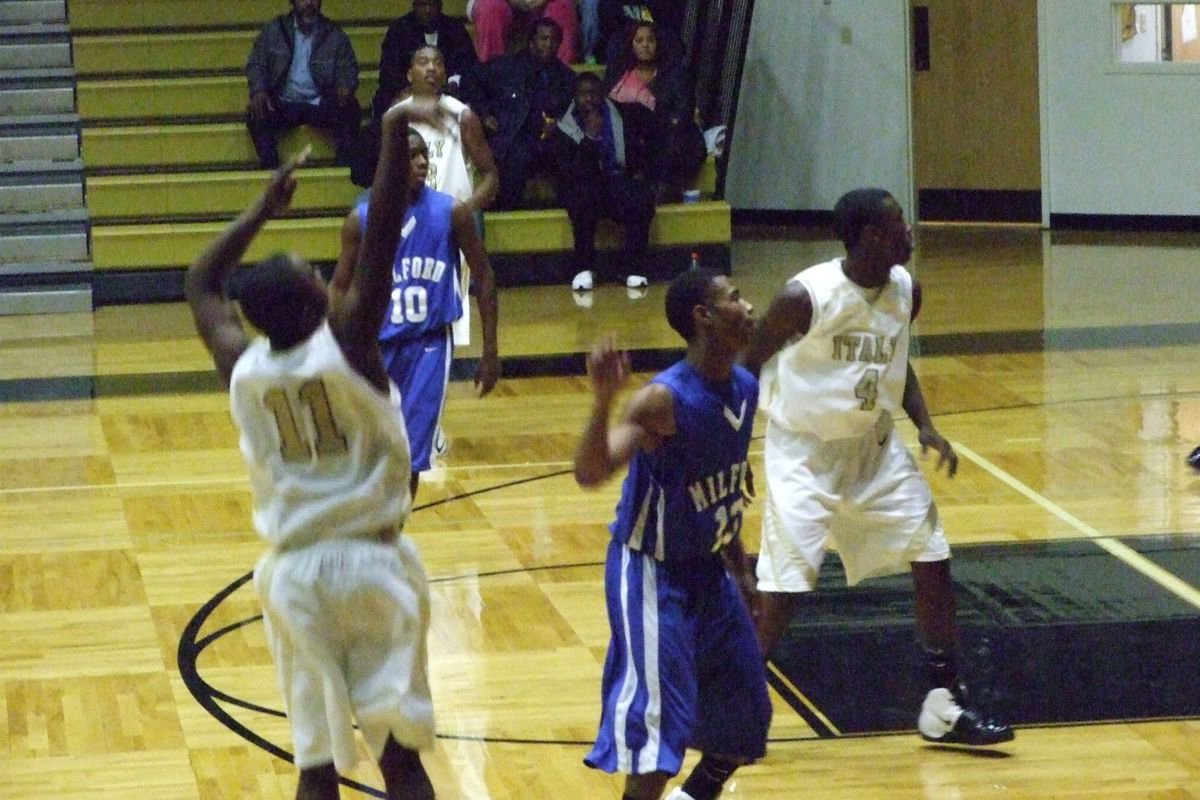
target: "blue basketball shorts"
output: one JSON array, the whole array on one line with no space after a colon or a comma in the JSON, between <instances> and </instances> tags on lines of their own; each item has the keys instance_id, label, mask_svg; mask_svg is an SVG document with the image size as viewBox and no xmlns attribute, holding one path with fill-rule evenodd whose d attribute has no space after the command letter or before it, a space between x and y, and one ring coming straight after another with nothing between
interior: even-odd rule
<instances>
[{"instance_id":1,"label":"blue basketball shorts","mask_svg":"<svg viewBox=\"0 0 1200 800\"><path fill-rule=\"evenodd\" d=\"M663 563L614 541L608 547L605 582L611 638L603 674L601 720L595 745L584 761L588 766L608 772L642 775L654 772L679 773L687 747L748 762L764 756L772 711L767 689L765 668L750 615L735 583L719 558Z\"/></svg>"},{"instance_id":2,"label":"blue basketball shorts","mask_svg":"<svg viewBox=\"0 0 1200 800\"><path fill-rule=\"evenodd\" d=\"M386 371L401 393L401 409L410 444L413 472L430 470L431 455L438 432L445 400L452 354L451 332L449 325L418 339L398 339L381 342L381 350Z\"/></svg>"}]
</instances>

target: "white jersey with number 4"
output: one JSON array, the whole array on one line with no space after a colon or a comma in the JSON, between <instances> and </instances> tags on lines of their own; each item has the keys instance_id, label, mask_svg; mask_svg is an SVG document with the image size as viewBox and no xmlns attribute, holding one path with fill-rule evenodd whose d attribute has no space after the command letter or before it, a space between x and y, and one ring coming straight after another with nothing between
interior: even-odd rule
<instances>
[{"instance_id":1,"label":"white jersey with number 4","mask_svg":"<svg viewBox=\"0 0 1200 800\"><path fill-rule=\"evenodd\" d=\"M364 537L385 529L399 529L411 509L409 444L399 411L399 394L392 385L390 396L379 391L349 364L326 321L308 340L286 351L273 351L265 338L256 339L239 358L232 372L230 391L232 415L240 431L240 447L248 467L254 502L253 520L258 532L275 546L301 547L323 539Z\"/></svg>"},{"instance_id":2,"label":"white jersey with number 4","mask_svg":"<svg viewBox=\"0 0 1200 800\"><path fill-rule=\"evenodd\" d=\"M902 266L892 266L889 282L878 290L860 287L845 276L840 258L804 269L790 280L799 282L810 295L814 313L807 333L790 341L761 368L760 407L772 422L790 431L811 433L826 441L863 436L875 426L882 414L891 414L901 407L907 372L909 335L913 303L913 280Z\"/></svg>"}]
</instances>

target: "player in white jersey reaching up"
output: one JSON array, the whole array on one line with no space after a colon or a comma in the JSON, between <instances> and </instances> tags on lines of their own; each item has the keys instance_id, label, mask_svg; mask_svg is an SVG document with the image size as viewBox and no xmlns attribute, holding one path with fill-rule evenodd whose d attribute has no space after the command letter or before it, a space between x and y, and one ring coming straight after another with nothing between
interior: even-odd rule
<instances>
[{"instance_id":1,"label":"player in white jersey reaching up","mask_svg":"<svg viewBox=\"0 0 1200 800\"><path fill-rule=\"evenodd\" d=\"M255 527L272 547L255 568L254 583L264 608L264 624L292 728L299 779L297 799L337 799L339 774L355 765L354 723L381 767L389 799L427 800L435 795L417 751L434 742L433 711L427 675L428 586L416 549L400 531L411 509L409 447L398 409L399 395L389 381L379 353L378 334L390 298L391 268L405 213L409 172L408 119L434 113L429 103L385 113L382 146L360 259L339 291L330 295L316 270L297 255L275 255L239 273L241 314L266 336L251 341L224 286L264 223L287 207L297 184L293 173L303 156L277 169L264 193L198 257L186 275L185 290L198 330L230 392L232 412L250 475Z\"/></svg>"},{"instance_id":2,"label":"player in white jersey reaching up","mask_svg":"<svg viewBox=\"0 0 1200 800\"><path fill-rule=\"evenodd\" d=\"M951 477L957 470L957 457L951 444L935 429L908 355L910 326L921 308L921 288L904 267L913 251L911 231L896 200L883 189L858 189L843 195L834 208L834 229L846 248L846 256L811 267L792 277L770 305L745 354L745 365L761 378L760 407L768 417L764 459L767 493L757 574L763 612L758 625L761 644L768 655L786 630L801 593L813 590L829 538L837 545L850 586L865 578L911 571L915 592L917 629L928 654L929 690L918 718L919 733L930 742L991 746L1014 738L1010 726L986 718L970 706L957 670L958 633L949 549L929 486L893 427L893 414L902 408L917 427L922 453L932 448Z\"/></svg>"}]
</instances>

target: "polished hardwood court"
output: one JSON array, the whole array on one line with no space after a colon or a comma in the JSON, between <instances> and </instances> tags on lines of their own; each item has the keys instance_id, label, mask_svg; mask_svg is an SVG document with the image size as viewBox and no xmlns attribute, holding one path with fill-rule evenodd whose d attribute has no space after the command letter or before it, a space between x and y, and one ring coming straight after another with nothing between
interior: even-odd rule
<instances>
[{"instance_id":1,"label":"polished hardwood court","mask_svg":"<svg viewBox=\"0 0 1200 800\"><path fill-rule=\"evenodd\" d=\"M224 396L182 304L104 307L92 314L0 319L0 530L0 798L290 798L296 789L289 734L247 575L264 548L251 529L248 486ZM1113 554L1114 576L1132 570L1200 615L1197 581L1153 563L1127 544L1158 535L1186 547L1200 529L1200 477L1183 460L1200 439L1200 322L1193 313L1200 290L1195 236L1052 234L1028 227L922 227L914 267L925 288L915 362L938 427L960 450L960 474L950 480L925 463L952 546L1093 540ZM508 288L501 294L501 353L530 377L504 379L490 397L476 398L468 381L453 384L444 420L452 445L444 468L426 476L406 531L420 546L432 583L431 667L440 739L426 760L442 798L620 798L620 781L581 766L598 718L600 674L607 640L601 561L619 480L594 493L576 487L569 461L590 402L578 355L601 332L614 331L626 347L662 358L679 343L662 318L663 286L631 299L623 287L599 287L589 308L578 305L566 286ZM914 733L849 736L816 731L776 692L772 742L766 761L738 772L723 795L732 798L1140 798L1200 800L1200 719L1174 713L1159 719L1020 727L1014 743L984 755L924 745ZM761 311L787 276L840 250L822 231L743 230L734 244L734 280ZM342 797L381 796L379 772L364 760ZM749 550L758 547L758 506L751 506L745 529ZM915 447L912 425L900 422L901 434ZM752 445L752 463L762 464L760 439Z\"/></svg>"}]
</instances>

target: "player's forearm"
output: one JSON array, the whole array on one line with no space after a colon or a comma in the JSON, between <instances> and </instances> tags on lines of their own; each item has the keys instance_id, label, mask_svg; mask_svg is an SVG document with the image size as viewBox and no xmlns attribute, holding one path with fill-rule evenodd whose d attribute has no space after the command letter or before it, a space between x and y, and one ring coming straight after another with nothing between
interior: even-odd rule
<instances>
[{"instance_id":1,"label":"player's forearm","mask_svg":"<svg viewBox=\"0 0 1200 800\"><path fill-rule=\"evenodd\" d=\"M477 288L478 297L477 304L479 308L482 330L482 348L484 356L498 356L498 300L493 273L488 269L482 272L486 273L478 279Z\"/></svg>"},{"instance_id":2,"label":"player's forearm","mask_svg":"<svg viewBox=\"0 0 1200 800\"><path fill-rule=\"evenodd\" d=\"M231 223L197 258L188 270L185 279L185 293L190 302L204 295L214 295L223 296L225 280L239 263L252 242L270 216L265 200L260 196Z\"/></svg>"},{"instance_id":3,"label":"player's forearm","mask_svg":"<svg viewBox=\"0 0 1200 800\"><path fill-rule=\"evenodd\" d=\"M616 467L611 456L609 429L609 419L611 412L612 399L596 398L593 404L591 415L586 425L574 457L574 471L576 482L586 488L598 486L609 478L615 471Z\"/></svg>"},{"instance_id":4,"label":"player's forearm","mask_svg":"<svg viewBox=\"0 0 1200 800\"><path fill-rule=\"evenodd\" d=\"M371 196L356 269L364 271L364 294L382 308L388 301L392 277L391 268L407 206L407 182L410 165L408 146L408 121L394 106L386 112L382 126L383 138L380 156L371 190Z\"/></svg>"},{"instance_id":5,"label":"player's forearm","mask_svg":"<svg viewBox=\"0 0 1200 800\"><path fill-rule=\"evenodd\" d=\"M917 429L933 427L932 420L926 405L921 387L911 363L907 367L907 374L904 392L902 400L902 407Z\"/></svg>"},{"instance_id":6,"label":"player's forearm","mask_svg":"<svg viewBox=\"0 0 1200 800\"><path fill-rule=\"evenodd\" d=\"M492 170L479 174L471 196L467 202L471 207L473 211L480 213L491 207L498 193L499 184L498 171Z\"/></svg>"}]
</instances>

